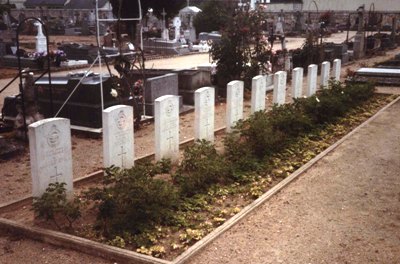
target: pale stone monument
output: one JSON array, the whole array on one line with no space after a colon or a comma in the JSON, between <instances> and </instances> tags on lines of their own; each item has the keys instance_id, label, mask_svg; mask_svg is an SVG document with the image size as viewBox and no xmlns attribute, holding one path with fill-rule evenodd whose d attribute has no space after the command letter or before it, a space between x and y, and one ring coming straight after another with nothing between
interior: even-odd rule
<instances>
[{"instance_id":1,"label":"pale stone monument","mask_svg":"<svg viewBox=\"0 0 400 264\"><path fill-rule=\"evenodd\" d=\"M326 61L322 63L321 70L321 84L322 88L327 88L329 83L330 75L330 62Z\"/></svg>"},{"instance_id":2,"label":"pale stone monument","mask_svg":"<svg viewBox=\"0 0 400 264\"><path fill-rule=\"evenodd\" d=\"M265 110L265 106L266 88L266 82L267 76L265 75L258 75L252 79L251 101L251 113L252 113Z\"/></svg>"},{"instance_id":3,"label":"pale stone monument","mask_svg":"<svg viewBox=\"0 0 400 264\"><path fill-rule=\"evenodd\" d=\"M36 38L36 52L47 52L47 41L45 36L43 33L42 28L42 24L39 22L37 22L33 24L38 28L37 30L38 32Z\"/></svg>"},{"instance_id":4,"label":"pale stone monument","mask_svg":"<svg viewBox=\"0 0 400 264\"><path fill-rule=\"evenodd\" d=\"M172 95L165 95L160 97L155 100L155 146L156 150L155 157L157 161L159 161L164 158L169 158L173 162L177 162L179 159L179 97Z\"/></svg>"},{"instance_id":5,"label":"pale stone monument","mask_svg":"<svg viewBox=\"0 0 400 264\"><path fill-rule=\"evenodd\" d=\"M274 84L273 99L273 103L276 104L280 105L285 104L286 88L287 77L287 73L284 71L279 71L275 73L274 78Z\"/></svg>"},{"instance_id":6,"label":"pale stone monument","mask_svg":"<svg viewBox=\"0 0 400 264\"><path fill-rule=\"evenodd\" d=\"M204 139L211 142L214 142L214 123L215 103L214 105L215 99L215 89L211 87L203 87L195 91L195 139Z\"/></svg>"},{"instance_id":7,"label":"pale stone monument","mask_svg":"<svg viewBox=\"0 0 400 264\"><path fill-rule=\"evenodd\" d=\"M317 81L318 65L314 64L312 64L308 66L307 85L306 96L309 97L315 94L317 89Z\"/></svg>"},{"instance_id":8,"label":"pale stone monument","mask_svg":"<svg viewBox=\"0 0 400 264\"><path fill-rule=\"evenodd\" d=\"M73 194L73 181L72 158L70 120L63 118L51 118L38 121L30 125L28 129L30 154L30 161L32 181L32 197L40 197L45 191L49 184L57 182L62 183L66 183L65 187L69 196Z\"/></svg>"},{"instance_id":9,"label":"pale stone monument","mask_svg":"<svg viewBox=\"0 0 400 264\"><path fill-rule=\"evenodd\" d=\"M335 81L340 81L341 69L341 61L340 59L336 59L333 61L333 65L332 74Z\"/></svg>"},{"instance_id":10,"label":"pale stone monument","mask_svg":"<svg viewBox=\"0 0 400 264\"><path fill-rule=\"evenodd\" d=\"M174 17L173 21L173 25L175 28L175 41L178 41L179 40L181 35L180 32L181 25L181 21L179 17Z\"/></svg>"},{"instance_id":11,"label":"pale stone monument","mask_svg":"<svg viewBox=\"0 0 400 264\"><path fill-rule=\"evenodd\" d=\"M109 167L113 165L117 167L129 169L134 166L134 148L133 107L124 105L116 105L103 110L102 118L103 130L103 159L104 167Z\"/></svg>"},{"instance_id":12,"label":"pale stone monument","mask_svg":"<svg viewBox=\"0 0 400 264\"><path fill-rule=\"evenodd\" d=\"M293 69L292 76L292 97L294 98L298 98L302 96L303 80L304 69L301 67L295 67L297 68Z\"/></svg>"},{"instance_id":13,"label":"pale stone monument","mask_svg":"<svg viewBox=\"0 0 400 264\"><path fill-rule=\"evenodd\" d=\"M232 81L227 84L227 97L226 108L227 106L226 113L226 124L227 132L231 132L237 121L243 118L243 104L244 86L244 82L242 81Z\"/></svg>"}]
</instances>

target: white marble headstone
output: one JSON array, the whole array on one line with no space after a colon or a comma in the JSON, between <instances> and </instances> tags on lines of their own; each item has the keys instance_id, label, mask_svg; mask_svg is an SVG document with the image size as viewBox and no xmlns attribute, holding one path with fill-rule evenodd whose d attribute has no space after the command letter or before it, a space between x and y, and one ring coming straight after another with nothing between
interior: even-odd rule
<instances>
[{"instance_id":1,"label":"white marble headstone","mask_svg":"<svg viewBox=\"0 0 400 264\"><path fill-rule=\"evenodd\" d=\"M28 131L29 137L30 159L32 182L32 197L40 197L45 191L49 184L57 182L62 183L66 183L65 187L69 195L72 195L73 191L72 149L71 144L70 120L62 118L51 118L41 120L29 125Z\"/></svg>"},{"instance_id":2,"label":"white marble headstone","mask_svg":"<svg viewBox=\"0 0 400 264\"><path fill-rule=\"evenodd\" d=\"M156 160L158 161L164 158L169 158L173 162L177 162L179 159L179 97L172 95L167 95L159 97L155 101L155 147L156 151L155 156Z\"/></svg>"},{"instance_id":3,"label":"white marble headstone","mask_svg":"<svg viewBox=\"0 0 400 264\"><path fill-rule=\"evenodd\" d=\"M230 132L235 125L237 121L243 118L243 103L244 85L243 81L232 81L227 84L227 99L226 108L227 106L226 113L226 124L227 132Z\"/></svg>"},{"instance_id":4,"label":"white marble headstone","mask_svg":"<svg viewBox=\"0 0 400 264\"><path fill-rule=\"evenodd\" d=\"M294 69L293 68L292 77L292 97L294 98L298 98L302 96L303 81L303 77L304 71L302 67L298 67Z\"/></svg>"},{"instance_id":5,"label":"white marble headstone","mask_svg":"<svg viewBox=\"0 0 400 264\"><path fill-rule=\"evenodd\" d=\"M275 73L274 78L274 84L273 99L273 103L276 104L280 105L285 104L286 88L287 77L287 73L284 71L279 71Z\"/></svg>"},{"instance_id":6,"label":"white marble headstone","mask_svg":"<svg viewBox=\"0 0 400 264\"><path fill-rule=\"evenodd\" d=\"M309 97L315 94L317 89L317 79L318 67L316 64L312 64L308 66L307 85L307 87L306 96Z\"/></svg>"},{"instance_id":7,"label":"white marble headstone","mask_svg":"<svg viewBox=\"0 0 400 264\"><path fill-rule=\"evenodd\" d=\"M203 87L195 91L195 139L204 139L214 143L214 123L215 103L214 105L215 99L215 89L211 87Z\"/></svg>"},{"instance_id":8,"label":"white marble headstone","mask_svg":"<svg viewBox=\"0 0 400 264\"><path fill-rule=\"evenodd\" d=\"M252 113L265 110L265 106L266 88L266 82L267 76L265 75L258 75L252 79L252 85L251 106L251 113Z\"/></svg>"},{"instance_id":9,"label":"white marble headstone","mask_svg":"<svg viewBox=\"0 0 400 264\"><path fill-rule=\"evenodd\" d=\"M104 167L109 167L113 165L122 168L130 168L134 166L134 136L133 121L133 109L131 106L123 105L116 105L103 110L102 118L103 124L103 159Z\"/></svg>"},{"instance_id":10,"label":"white marble headstone","mask_svg":"<svg viewBox=\"0 0 400 264\"><path fill-rule=\"evenodd\" d=\"M321 74L321 84L322 88L327 88L329 83L330 75L330 62L326 61L322 63Z\"/></svg>"},{"instance_id":11,"label":"white marble headstone","mask_svg":"<svg viewBox=\"0 0 400 264\"><path fill-rule=\"evenodd\" d=\"M341 60L339 59L335 59L333 62L333 70L332 74L335 81L340 81L341 69Z\"/></svg>"},{"instance_id":12,"label":"white marble headstone","mask_svg":"<svg viewBox=\"0 0 400 264\"><path fill-rule=\"evenodd\" d=\"M38 32L36 38L36 52L46 52L47 50L47 40L44 34L43 33L42 29L42 25L40 22L36 22L34 25L38 28Z\"/></svg>"}]
</instances>

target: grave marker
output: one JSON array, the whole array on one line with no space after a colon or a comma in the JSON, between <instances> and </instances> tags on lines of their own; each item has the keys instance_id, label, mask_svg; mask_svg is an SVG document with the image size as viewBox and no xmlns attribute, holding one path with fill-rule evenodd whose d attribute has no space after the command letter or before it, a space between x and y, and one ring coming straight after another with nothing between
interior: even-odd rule
<instances>
[{"instance_id":1,"label":"grave marker","mask_svg":"<svg viewBox=\"0 0 400 264\"><path fill-rule=\"evenodd\" d=\"M302 96L303 80L304 69L302 67L298 67L294 69L293 68L292 77L292 97L294 98L298 98Z\"/></svg>"},{"instance_id":2,"label":"grave marker","mask_svg":"<svg viewBox=\"0 0 400 264\"><path fill-rule=\"evenodd\" d=\"M122 168L130 168L134 166L134 140L133 117L133 109L131 106L121 105L116 105L103 110L102 120L103 124L103 159L104 167L109 167L113 165Z\"/></svg>"},{"instance_id":3,"label":"grave marker","mask_svg":"<svg viewBox=\"0 0 400 264\"><path fill-rule=\"evenodd\" d=\"M327 88L329 83L330 75L330 62L326 61L322 63L321 72L321 84L322 88Z\"/></svg>"},{"instance_id":4,"label":"grave marker","mask_svg":"<svg viewBox=\"0 0 400 264\"><path fill-rule=\"evenodd\" d=\"M62 183L66 183L65 189L66 188L68 195L72 195L73 191L72 155L71 143L70 120L63 118L51 118L41 120L29 125L29 137L30 159L32 182L32 197L40 197L45 191L49 184L57 182Z\"/></svg>"},{"instance_id":5,"label":"grave marker","mask_svg":"<svg viewBox=\"0 0 400 264\"><path fill-rule=\"evenodd\" d=\"M341 69L341 60L339 59L335 59L333 62L333 67L332 72L333 70L332 74L335 81L340 81Z\"/></svg>"},{"instance_id":6,"label":"grave marker","mask_svg":"<svg viewBox=\"0 0 400 264\"><path fill-rule=\"evenodd\" d=\"M307 87L306 96L309 97L315 94L317 87L317 77L318 67L316 64L312 64L308 66L307 85Z\"/></svg>"},{"instance_id":7,"label":"grave marker","mask_svg":"<svg viewBox=\"0 0 400 264\"><path fill-rule=\"evenodd\" d=\"M214 118L215 108L214 104L215 100L215 89L211 87L203 87L195 91L195 139L204 139L214 143Z\"/></svg>"},{"instance_id":8,"label":"grave marker","mask_svg":"<svg viewBox=\"0 0 400 264\"><path fill-rule=\"evenodd\" d=\"M267 76L265 75L258 75L252 79L252 85L251 106L251 113L253 113L259 111L265 110L265 106L266 88Z\"/></svg>"},{"instance_id":9,"label":"grave marker","mask_svg":"<svg viewBox=\"0 0 400 264\"><path fill-rule=\"evenodd\" d=\"M227 99L226 108L227 106L226 113L226 122L227 132L231 132L237 121L243 118L243 100L244 86L244 82L242 81L232 81L227 84Z\"/></svg>"},{"instance_id":10,"label":"grave marker","mask_svg":"<svg viewBox=\"0 0 400 264\"><path fill-rule=\"evenodd\" d=\"M286 88L286 84L287 74L285 71L279 71L275 73L274 78L274 84L273 99L273 103L276 104L281 105L285 103Z\"/></svg>"},{"instance_id":11,"label":"grave marker","mask_svg":"<svg viewBox=\"0 0 400 264\"><path fill-rule=\"evenodd\" d=\"M179 97L172 95L165 95L160 97L155 100L155 146L156 150L155 157L157 161L159 161L164 158L169 158L173 162L177 162L179 159Z\"/></svg>"}]
</instances>

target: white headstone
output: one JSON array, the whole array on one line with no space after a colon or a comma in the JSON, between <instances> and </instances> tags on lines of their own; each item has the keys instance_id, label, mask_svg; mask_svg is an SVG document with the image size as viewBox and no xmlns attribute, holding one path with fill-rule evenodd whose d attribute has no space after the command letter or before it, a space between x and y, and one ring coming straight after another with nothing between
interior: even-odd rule
<instances>
[{"instance_id":1,"label":"white headstone","mask_svg":"<svg viewBox=\"0 0 400 264\"><path fill-rule=\"evenodd\" d=\"M47 41L45 36L43 33L42 28L42 24L39 22L37 22L33 24L38 28L38 32L36 38L36 52L46 52L47 50Z\"/></svg>"},{"instance_id":2,"label":"white headstone","mask_svg":"<svg viewBox=\"0 0 400 264\"><path fill-rule=\"evenodd\" d=\"M29 137L30 159L32 182L32 197L40 197L45 191L49 184L57 182L66 184L67 193L72 196L73 190L72 150L71 144L70 120L63 118L51 118L41 120L29 125Z\"/></svg>"},{"instance_id":3,"label":"white headstone","mask_svg":"<svg viewBox=\"0 0 400 264\"><path fill-rule=\"evenodd\" d=\"M333 62L333 72L332 72L334 80L336 81L340 81L341 69L341 60L339 59L335 59Z\"/></svg>"},{"instance_id":4,"label":"white headstone","mask_svg":"<svg viewBox=\"0 0 400 264\"><path fill-rule=\"evenodd\" d=\"M174 17L173 21L173 25L175 28L175 41L178 41L180 39L180 35L181 21L179 17Z\"/></svg>"},{"instance_id":5,"label":"white headstone","mask_svg":"<svg viewBox=\"0 0 400 264\"><path fill-rule=\"evenodd\" d=\"M287 73L284 71L279 71L275 73L274 78L274 84L273 99L273 103L276 104L280 105L285 104L286 88L287 77Z\"/></svg>"},{"instance_id":6,"label":"white headstone","mask_svg":"<svg viewBox=\"0 0 400 264\"><path fill-rule=\"evenodd\" d=\"M326 61L322 63L321 74L321 85L323 88L327 88L329 83L330 75L330 62Z\"/></svg>"},{"instance_id":7,"label":"white headstone","mask_svg":"<svg viewBox=\"0 0 400 264\"><path fill-rule=\"evenodd\" d=\"M214 123L215 103L214 105L215 99L215 89L211 87L203 87L195 91L195 139L204 139L214 143Z\"/></svg>"},{"instance_id":8,"label":"white headstone","mask_svg":"<svg viewBox=\"0 0 400 264\"><path fill-rule=\"evenodd\" d=\"M103 110L102 118L103 126L103 159L104 167L109 167L113 165L122 168L130 168L134 166L134 136L133 121L133 109L131 106L121 105L116 105Z\"/></svg>"},{"instance_id":9,"label":"white headstone","mask_svg":"<svg viewBox=\"0 0 400 264\"><path fill-rule=\"evenodd\" d=\"M267 76L265 75L258 75L252 79L252 85L251 106L251 113L253 113L259 111L265 110L265 106L266 88L266 82Z\"/></svg>"},{"instance_id":10,"label":"white headstone","mask_svg":"<svg viewBox=\"0 0 400 264\"><path fill-rule=\"evenodd\" d=\"M273 91L274 85L273 80L274 74L267 74L266 77L266 91Z\"/></svg>"},{"instance_id":11,"label":"white headstone","mask_svg":"<svg viewBox=\"0 0 400 264\"><path fill-rule=\"evenodd\" d=\"M317 89L317 79L318 67L316 64L312 64L308 66L307 85L307 89L306 93L307 97L309 97L315 94Z\"/></svg>"},{"instance_id":12,"label":"white headstone","mask_svg":"<svg viewBox=\"0 0 400 264\"><path fill-rule=\"evenodd\" d=\"M294 69L293 68L292 77L292 97L294 98L298 98L302 96L303 81L303 77L304 71L302 67L298 67Z\"/></svg>"},{"instance_id":13,"label":"white headstone","mask_svg":"<svg viewBox=\"0 0 400 264\"><path fill-rule=\"evenodd\" d=\"M179 97L172 95L167 95L159 97L155 101L155 146L156 150L155 157L157 161L158 161L164 158L169 158L173 162L177 162L179 159Z\"/></svg>"},{"instance_id":14,"label":"white headstone","mask_svg":"<svg viewBox=\"0 0 400 264\"><path fill-rule=\"evenodd\" d=\"M244 86L244 82L242 81L232 81L227 84L227 99L226 108L227 106L226 113L226 122L227 132L230 132L235 125L237 121L243 118L243 102Z\"/></svg>"}]
</instances>

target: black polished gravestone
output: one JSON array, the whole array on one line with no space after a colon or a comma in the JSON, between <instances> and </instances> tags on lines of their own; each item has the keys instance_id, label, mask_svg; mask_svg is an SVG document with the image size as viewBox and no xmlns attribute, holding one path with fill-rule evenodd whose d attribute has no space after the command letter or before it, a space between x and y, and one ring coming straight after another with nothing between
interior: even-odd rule
<instances>
[{"instance_id":1,"label":"black polished gravestone","mask_svg":"<svg viewBox=\"0 0 400 264\"><path fill-rule=\"evenodd\" d=\"M86 74L86 76L68 101L57 116L67 118L71 120L71 125L90 128L102 128L102 113L100 80L100 76L95 74ZM65 77L52 77L52 90L53 108L54 114L57 113L81 79L83 74L72 74ZM37 96L37 101L40 113L46 117L52 117L51 108L50 91L47 77L43 77L35 82L35 92ZM113 105L122 104L132 105L132 101L127 97L123 99L116 98L111 95L111 89L117 84L108 76L103 76L103 91L104 109Z\"/></svg>"}]
</instances>

